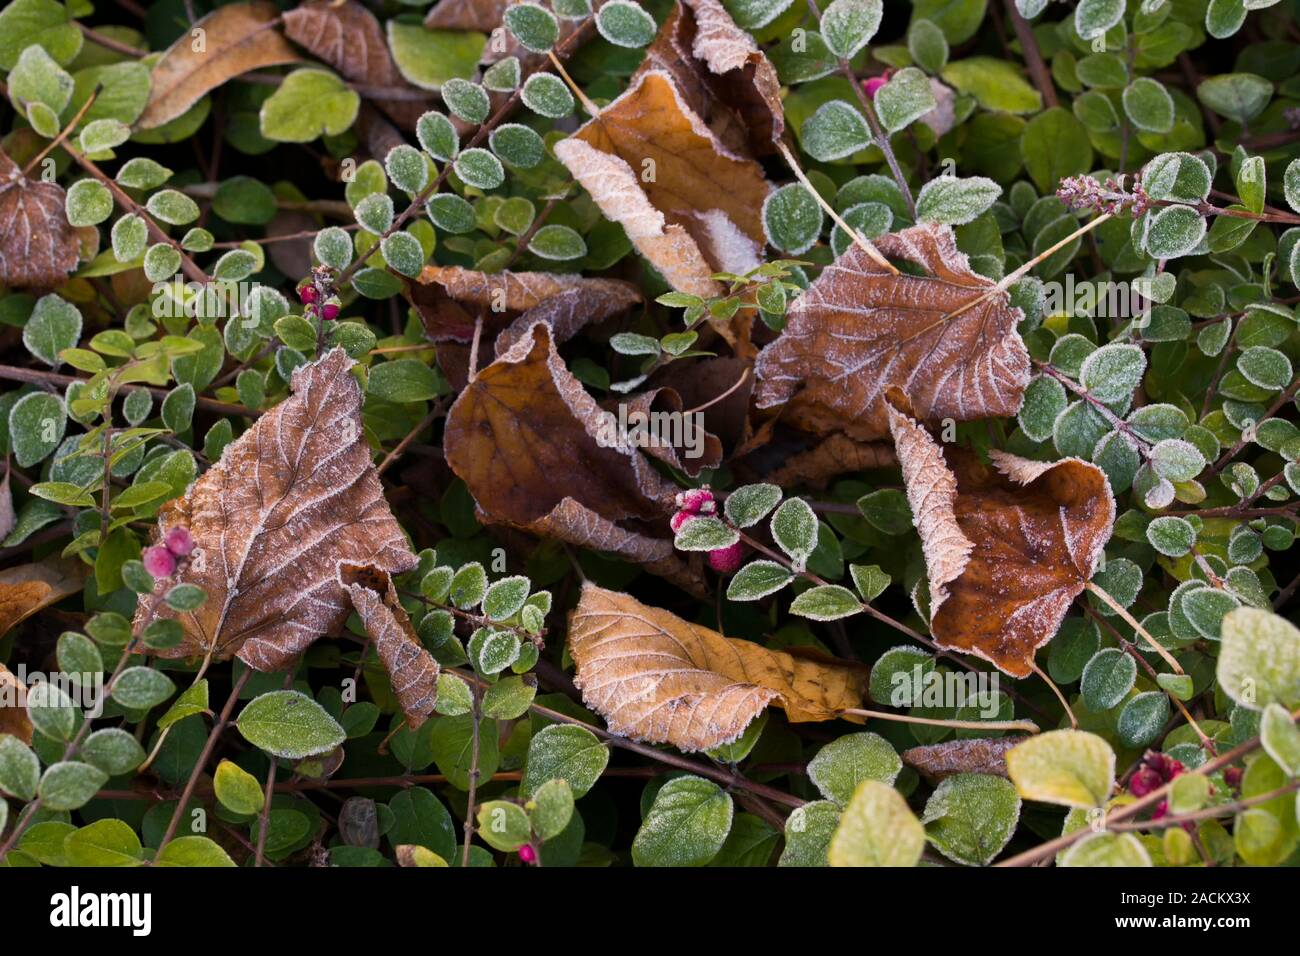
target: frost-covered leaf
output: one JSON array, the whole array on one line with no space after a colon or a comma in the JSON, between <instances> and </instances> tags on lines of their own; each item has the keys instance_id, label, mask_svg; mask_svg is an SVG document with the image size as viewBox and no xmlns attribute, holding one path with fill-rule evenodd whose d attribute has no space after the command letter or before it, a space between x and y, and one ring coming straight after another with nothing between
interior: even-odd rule
<instances>
[{"instance_id":1,"label":"frost-covered leaf","mask_svg":"<svg viewBox=\"0 0 1300 956\"><path fill-rule=\"evenodd\" d=\"M715 783L696 776L685 776L672 779L659 790L632 844L632 857L636 866L702 866L718 854L730 830L734 811L732 798Z\"/></svg>"},{"instance_id":2,"label":"frost-covered leaf","mask_svg":"<svg viewBox=\"0 0 1300 956\"><path fill-rule=\"evenodd\" d=\"M925 846L925 829L912 813L903 797L892 786L869 779L860 783L845 808L829 845L827 855L830 865L838 867L874 866L913 866L919 860Z\"/></svg>"},{"instance_id":3,"label":"frost-covered leaf","mask_svg":"<svg viewBox=\"0 0 1300 956\"><path fill-rule=\"evenodd\" d=\"M866 673L845 665L792 656L745 641L729 638L631 598L587 583L570 623L569 647L577 667L575 683L583 692L585 702L608 720L611 731L636 739L670 743L684 751L709 750L736 739L750 722L770 704L782 707L791 722L833 719L841 710L861 706Z\"/></svg>"},{"instance_id":4,"label":"frost-covered leaf","mask_svg":"<svg viewBox=\"0 0 1300 956\"><path fill-rule=\"evenodd\" d=\"M1076 807L1089 808L1103 805L1115 783L1115 754L1109 744L1099 736L1087 732L1071 730L1057 730L1026 739L1006 754L1006 763L1010 777L1020 795L1025 799Z\"/></svg>"},{"instance_id":5,"label":"frost-covered leaf","mask_svg":"<svg viewBox=\"0 0 1300 956\"><path fill-rule=\"evenodd\" d=\"M928 839L945 856L955 862L972 866L986 866L1000 853L1012 836L1019 821L1021 802L1013 784L999 776L963 773L944 779L927 801L922 818Z\"/></svg>"}]
</instances>

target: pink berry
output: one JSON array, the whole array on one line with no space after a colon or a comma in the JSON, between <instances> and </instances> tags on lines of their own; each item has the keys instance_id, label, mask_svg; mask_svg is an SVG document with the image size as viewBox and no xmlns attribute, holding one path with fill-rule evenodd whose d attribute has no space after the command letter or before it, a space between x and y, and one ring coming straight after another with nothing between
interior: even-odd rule
<instances>
[{"instance_id":1,"label":"pink berry","mask_svg":"<svg viewBox=\"0 0 1300 956\"><path fill-rule=\"evenodd\" d=\"M1134 773L1129 783L1129 790L1132 795L1139 798L1147 795L1162 786L1163 782L1158 772L1148 767L1144 766Z\"/></svg>"},{"instance_id":2,"label":"pink berry","mask_svg":"<svg viewBox=\"0 0 1300 956\"><path fill-rule=\"evenodd\" d=\"M153 546L144 550L142 557L146 571L155 578L168 578L174 573L176 565L175 559L165 546Z\"/></svg>"},{"instance_id":3,"label":"pink berry","mask_svg":"<svg viewBox=\"0 0 1300 956\"><path fill-rule=\"evenodd\" d=\"M683 510L675 513L670 520L670 526L674 534L678 533L685 524L700 516L692 512Z\"/></svg>"},{"instance_id":4,"label":"pink berry","mask_svg":"<svg viewBox=\"0 0 1300 956\"><path fill-rule=\"evenodd\" d=\"M1239 788L1243 775L1242 769L1237 767L1229 767L1224 773L1224 782L1231 788L1235 790Z\"/></svg>"},{"instance_id":5,"label":"pink berry","mask_svg":"<svg viewBox=\"0 0 1300 956\"><path fill-rule=\"evenodd\" d=\"M327 303L322 308L321 312L322 318L326 321L333 321L338 317L340 310L339 304L333 303Z\"/></svg>"},{"instance_id":6,"label":"pink berry","mask_svg":"<svg viewBox=\"0 0 1300 956\"><path fill-rule=\"evenodd\" d=\"M315 303L319 297L319 293L315 286L309 284L301 287L298 291L300 302L307 304Z\"/></svg>"},{"instance_id":7,"label":"pink berry","mask_svg":"<svg viewBox=\"0 0 1300 956\"><path fill-rule=\"evenodd\" d=\"M716 510L716 505L714 497L710 489L705 488L689 489L678 494L676 498L676 505L681 509L692 514L713 514Z\"/></svg>"},{"instance_id":8,"label":"pink berry","mask_svg":"<svg viewBox=\"0 0 1300 956\"><path fill-rule=\"evenodd\" d=\"M719 574L728 575L735 573L741 566L744 555L744 544L740 540L727 547L714 550L709 552L708 559L711 568Z\"/></svg>"},{"instance_id":9,"label":"pink berry","mask_svg":"<svg viewBox=\"0 0 1300 956\"><path fill-rule=\"evenodd\" d=\"M534 847L530 844L524 844L518 848L518 857L526 864L531 864L535 862L537 858L537 853Z\"/></svg>"},{"instance_id":10,"label":"pink berry","mask_svg":"<svg viewBox=\"0 0 1300 956\"><path fill-rule=\"evenodd\" d=\"M1162 800L1156 807L1152 815L1152 820L1158 820L1164 817L1168 812L1168 804L1167 800Z\"/></svg>"},{"instance_id":11,"label":"pink berry","mask_svg":"<svg viewBox=\"0 0 1300 956\"><path fill-rule=\"evenodd\" d=\"M192 537L188 529L182 526L178 526L169 530L162 541L166 549L171 555L177 558L188 556L192 552L194 545Z\"/></svg>"},{"instance_id":12,"label":"pink berry","mask_svg":"<svg viewBox=\"0 0 1300 956\"><path fill-rule=\"evenodd\" d=\"M873 99L879 89L887 83L888 79L888 73L878 76L869 78L863 82L863 87L866 94L869 98Z\"/></svg>"}]
</instances>

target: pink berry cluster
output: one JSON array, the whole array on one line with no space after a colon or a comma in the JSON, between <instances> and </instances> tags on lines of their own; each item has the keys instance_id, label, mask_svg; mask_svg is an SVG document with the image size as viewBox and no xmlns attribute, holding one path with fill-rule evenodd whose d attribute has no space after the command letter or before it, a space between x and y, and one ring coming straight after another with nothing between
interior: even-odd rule
<instances>
[{"instance_id":1,"label":"pink berry cluster","mask_svg":"<svg viewBox=\"0 0 1300 956\"><path fill-rule=\"evenodd\" d=\"M332 284L332 273L328 266L318 266L313 272L310 280L298 288L298 296L304 307L304 313L308 318L318 313L323 321L331 321L336 320L340 312L340 304L337 298L329 294Z\"/></svg>"},{"instance_id":2,"label":"pink berry cluster","mask_svg":"<svg viewBox=\"0 0 1300 956\"><path fill-rule=\"evenodd\" d=\"M194 546L192 536L187 528L179 526L170 529L165 535L161 544L144 549L142 559L145 569L153 578L170 578L176 571L178 562L191 554Z\"/></svg>"},{"instance_id":3,"label":"pink berry cluster","mask_svg":"<svg viewBox=\"0 0 1300 956\"><path fill-rule=\"evenodd\" d=\"M1139 767L1129 780L1129 790L1132 795L1140 798L1157 790L1185 772L1185 766L1179 761L1159 752L1147 751ZM1160 819L1168 813L1167 801L1161 801L1156 807L1153 813L1153 819Z\"/></svg>"},{"instance_id":4,"label":"pink berry cluster","mask_svg":"<svg viewBox=\"0 0 1300 956\"><path fill-rule=\"evenodd\" d=\"M688 522L698 517L711 516L717 514L717 503L710 489L706 487L681 492L676 497L677 511L670 520L670 527L675 534ZM725 548L716 549L708 553L709 566L717 573L727 575L735 573L741 566L745 553L745 546L740 540Z\"/></svg>"}]
</instances>

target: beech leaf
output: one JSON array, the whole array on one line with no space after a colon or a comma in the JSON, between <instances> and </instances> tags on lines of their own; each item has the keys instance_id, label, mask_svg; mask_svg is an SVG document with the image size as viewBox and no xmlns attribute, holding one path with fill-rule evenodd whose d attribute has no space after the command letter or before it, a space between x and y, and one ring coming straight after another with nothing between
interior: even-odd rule
<instances>
[{"instance_id":1,"label":"beech leaf","mask_svg":"<svg viewBox=\"0 0 1300 956\"><path fill-rule=\"evenodd\" d=\"M867 679L867 669L825 659L797 657L692 624L666 611L644 605L632 597L587 583L570 620L569 649L578 669L574 681L582 691L585 703L605 718L612 733L654 743L669 743L686 752L709 750L734 741L770 703L783 708L791 723L835 719L844 709L861 707Z\"/></svg>"},{"instance_id":2,"label":"beech leaf","mask_svg":"<svg viewBox=\"0 0 1300 956\"><path fill-rule=\"evenodd\" d=\"M159 580L155 596L178 584L195 584L207 590L207 601L196 609L179 613L161 601L141 601L133 623L137 632L159 618L176 619L184 631L178 646L159 652L164 657L187 657L211 653L218 661L236 655L255 670L283 670L320 636L340 632L354 601L348 587L359 567L381 578L412 569L417 561L384 498L364 436L360 412L362 395L345 351L336 347L317 362L301 366L292 374L291 396L259 418L184 495L161 508L158 521L159 539L174 527L188 527L196 550L170 579ZM415 676L393 674L395 686L423 682L432 664L415 662L395 648L385 660L416 668Z\"/></svg>"},{"instance_id":3,"label":"beech leaf","mask_svg":"<svg viewBox=\"0 0 1300 956\"><path fill-rule=\"evenodd\" d=\"M77 235L65 216L65 191L56 183L28 178L5 152L0 148L0 284L15 288L50 288L60 285L77 266L79 247Z\"/></svg>"},{"instance_id":4,"label":"beech leaf","mask_svg":"<svg viewBox=\"0 0 1300 956\"><path fill-rule=\"evenodd\" d=\"M816 433L843 431L862 441L881 438L890 433L883 394L891 385L902 389L922 421L967 420L1016 415L1029 379L1029 355L1015 327L1023 315L991 280L972 271L949 226L922 224L873 240L881 253L915 262L929 273L922 276L890 273L856 245L851 246L791 305L785 332L759 354L757 364L756 402L761 409L788 404L785 414L792 423Z\"/></svg>"},{"instance_id":5,"label":"beech leaf","mask_svg":"<svg viewBox=\"0 0 1300 956\"><path fill-rule=\"evenodd\" d=\"M248 3L236 3L221 7L194 23L192 30L185 30L152 68L150 98L136 124L143 129L153 129L181 116L204 95L235 77L250 71L296 62L300 57L273 25L281 14L273 3L256 0Z\"/></svg>"},{"instance_id":6,"label":"beech leaf","mask_svg":"<svg viewBox=\"0 0 1300 956\"><path fill-rule=\"evenodd\" d=\"M946 454L919 422L890 405L890 424L927 567L931 600L931 634L940 645L984 658L1012 677L1023 677L1032 672L1034 651L1053 637L1065 613L1096 571L1115 519L1115 504L1106 475L1095 465L1075 459L1039 463L995 450L990 453L994 468L983 465L973 454L954 447ZM901 394L895 389L890 397L901 402Z\"/></svg>"}]
</instances>

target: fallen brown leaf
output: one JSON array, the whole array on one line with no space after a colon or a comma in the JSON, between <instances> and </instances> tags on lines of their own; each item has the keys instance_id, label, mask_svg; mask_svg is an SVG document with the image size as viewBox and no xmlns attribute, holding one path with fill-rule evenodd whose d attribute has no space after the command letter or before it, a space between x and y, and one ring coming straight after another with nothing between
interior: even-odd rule
<instances>
[{"instance_id":1,"label":"fallen brown leaf","mask_svg":"<svg viewBox=\"0 0 1300 956\"><path fill-rule=\"evenodd\" d=\"M361 567L381 576L406 572L417 562L385 499L363 433L360 411L362 398L347 355L338 347L316 362L299 368L292 375L292 395L258 419L182 497L165 505L158 518L159 538L174 526L188 526L197 551L170 579L157 582L155 597L179 582L204 587L208 600L195 611L178 613L160 601L142 600L134 619L137 632L157 617L176 618L184 628L184 641L160 656L185 657L210 654L219 661L235 655L258 671L280 670L292 663L317 637L340 632L353 602L340 573L345 567ZM393 674L395 685L405 682L404 675Z\"/></svg>"},{"instance_id":2,"label":"fallen brown leaf","mask_svg":"<svg viewBox=\"0 0 1300 956\"><path fill-rule=\"evenodd\" d=\"M695 591L702 589L702 580L675 554L666 523L676 489L655 471L648 460L614 431L605 431L606 415L566 368L546 323L539 322L468 384L449 411L444 436L446 462L466 484L485 520L506 524L637 561ZM660 530L664 537L652 537L646 529Z\"/></svg>"},{"instance_id":3,"label":"fallen brown leaf","mask_svg":"<svg viewBox=\"0 0 1300 956\"><path fill-rule=\"evenodd\" d=\"M719 271L743 273L758 265L765 241L760 212L770 187L760 166L751 158L729 151L687 104L668 73L653 69L638 76L625 92L569 138L555 145L555 155L587 190L606 217L620 223L636 248L680 291L705 296L720 294L723 286L709 277Z\"/></svg>"},{"instance_id":4,"label":"fallen brown leaf","mask_svg":"<svg viewBox=\"0 0 1300 956\"><path fill-rule=\"evenodd\" d=\"M22 683L4 664L0 663L0 734L9 734L31 745L34 728L26 707L26 688Z\"/></svg>"},{"instance_id":5,"label":"fallen brown leaf","mask_svg":"<svg viewBox=\"0 0 1300 956\"><path fill-rule=\"evenodd\" d=\"M536 272L505 272L491 274L455 266L426 265L417 281L407 285L407 297L414 305L430 340L471 342L478 314L484 315L485 325L482 342L486 346L496 338L498 355L525 334L537 320L550 325L556 344L564 342L585 326L623 312L643 300L635 284L619 280Z\"/></svg>"},{"instance_id":6,"label":"fallen brown leaf","mask_svg":"<svg viewBox=\"0 0 1300 956\"><path fill-rule=\"evenodd\" d=\"M968 308L996 284L971 270L949 227L925 224L872 240L882 254L916 262L928 275L891 274L855 244L829 266L791 306L785 330L758 357L756 399L759 408L787 405L785 420L819 434L841 431L861 440L881 439L890 433L883 393L893 385L903 390L919 418L928 422L1012 415L1018 412L1029 377L1030 358L1016 328L1023 314L1011 305L1005 292L996 293Z\"/></svg>"},{"instance_id":7,"label":"fallen brown leaf","mask_svg":"<svg viewBox=\"0 0 1300 956\"><path fill-rule=\"evenodd\" d=\"M671 744L686 752L711 749L736 739L770 703L783 708L792 723L835 719L844 709L861 707L868 669L792 656L689 623L664 610L644 605L627 595L586 583L569 623L569 650L578 668L574 680L586 704L605 718L611 732L637 740Z\"/></svg>"},{"instance_id":8,"label":"fallen brown leaf","mask_svg":"<svg viewBox=\"0 0 1300 956\"><path fill-rule=\"evenodd\" d=\"M928 572L932 637L942 646L980 656L1013 677L1025 677L1033 671L1035 650L1053 637L1071 603L1082 592L1097 567L1115 519L1115 503L1105 474L1094 465L1074 458L1040 463L997 451L990 453L996 472L968 451L954 448L945 453L921 424L890 404L889 420L915 523L920 536ZM901 394L894 390L890 398L901 402Z\"/></svg>"},{"instance_id":9,"label":"fallen brown leaf","mask_svg":"<svg viewBox=\"0 0 1300 956\"><path fill-rule=\"evenodd\" d=\"M674 389L664 387L608 400L601 405L608 411L618 416L620 404L626 407L625 414L631 427L640 428L646 437L638 446L647 454L692 477L705 468L715 469L722 461L722 444L718 437L708 432L703 423L702 416L688 415L681 397ZM681 422L681 428L654 426L654 421Z\"/></svg>"},{"instance_id":10,"label":"fallen brown leaf","mask_svg":"<svg viewBox=\"0 0 1300 956\"><path fill-rule=\"evenodd\" d=\"M86 568L80 560L51 557L38 562L8 568L0 572L0 638L15 626L39 611L82 590L87 576Z\"/></svg>"},{"instance_id":11,"label":"fallen brown leaf","mask_svg":"<svg viewBox=\"0 0 1300 956\"><path fill-rule=\"evenodd\" d=\"M355 0L309 0L284 14L285 33L288 38L331 67L346 79L372 88L404 92L416 96L421 92L404 79L392 58L383 29L373 13ZM368 93L367 98L404 128L413 129L418 119L428 108L428 102L421 98L386 97Z\"/></svg>"},{"instance_id":12,"label":"fallen brown leaf","mask_svg":"<svg viewBox=\"0 0 1300 956\"><path fill-rule=\"evenodd\" d=\"M395 587L388 576L377 574L371 568L343 570L352 603L390 678L394 692L411 729L417 729L432 714L436 700L439 665L423 647L406 612L402 607Z\"/></svg>"},{"instance_id":13,"label":"fallen brown leaf","mask_svg":"<svg viewBox=\"0 0 1300 956\"><path fill-rule=\"evenodd\" d=\"M150 98L136 125L143 129L155 128L183 114L209 91L246 72L299 61L299 57L276 28L280 13L273 3L256 0L246 3L235 3L220 7L193 24L193 30L202 30L203 48L196 50L197 36L186 30L162 56L152 68Z\"/></svg>"},{"instance_id":14,"label":"fallen brown leaf","mask_svg":"<svg viewBox=\"0 0 1300 956\"><path fill-rule=\"evenodd\" d=\"M502 24L504 12L511 0L439 0L430 10L424 21L425 28L458 31L472 31L489 33Z\"/></svg>"},{"instance_id":15,"label":"fallen brown leaf","mask_svg":"<svg viewBox=\"0 0 1300 956\"><path fill-rule=\"evenodd\" d=\"M11 288L52 288L61 284L78 265L79 243L76 231L69 225L65 213L65 192L57 183L29 179L4 151L0 148L0 283Z\"/></svg>"},{"instance_id":16,"label":"fallen brown leaf","mask_svg":"<svg viewBox=\"0 0 1300 956\"><path fill-rule=\"evenodd\" d=\"M844 473L892 466L898 462L892 450L887 443L857 441L842 433L833 433L820 440L813 447L790 456L780 467L764 476L765 481L785 487L804 485L820 489L831 479Z\"/></svg>"},{"instance_id":17,"label":"fallen brown leaf","mask_svg":"<svg viewBox=\"0 0 1300 956\"><path fill-rule=\"evenodd\" d=\"M911 748L901 753L903 762L935 781L959 774L975 773L1008 777L1005 759L1006 752L1026 739L1022 736L1011 737L962 739Z\"/></svg>"},{"instance_id":18,"label":"fallen brown leaf","mask_svg":"<svg viewBox=\"0 0 1300 956\"><path fill-rule=\"evenodd\" d=\"M717 137L731 152L763 156L775 152L774 145L785 132L780 93L781 85L774 67L749 34L737 26L719 0L679 0L651 44L639 72L658 69L672 76L690 108L700 117Z\"/></svg>"}]
</instances>

